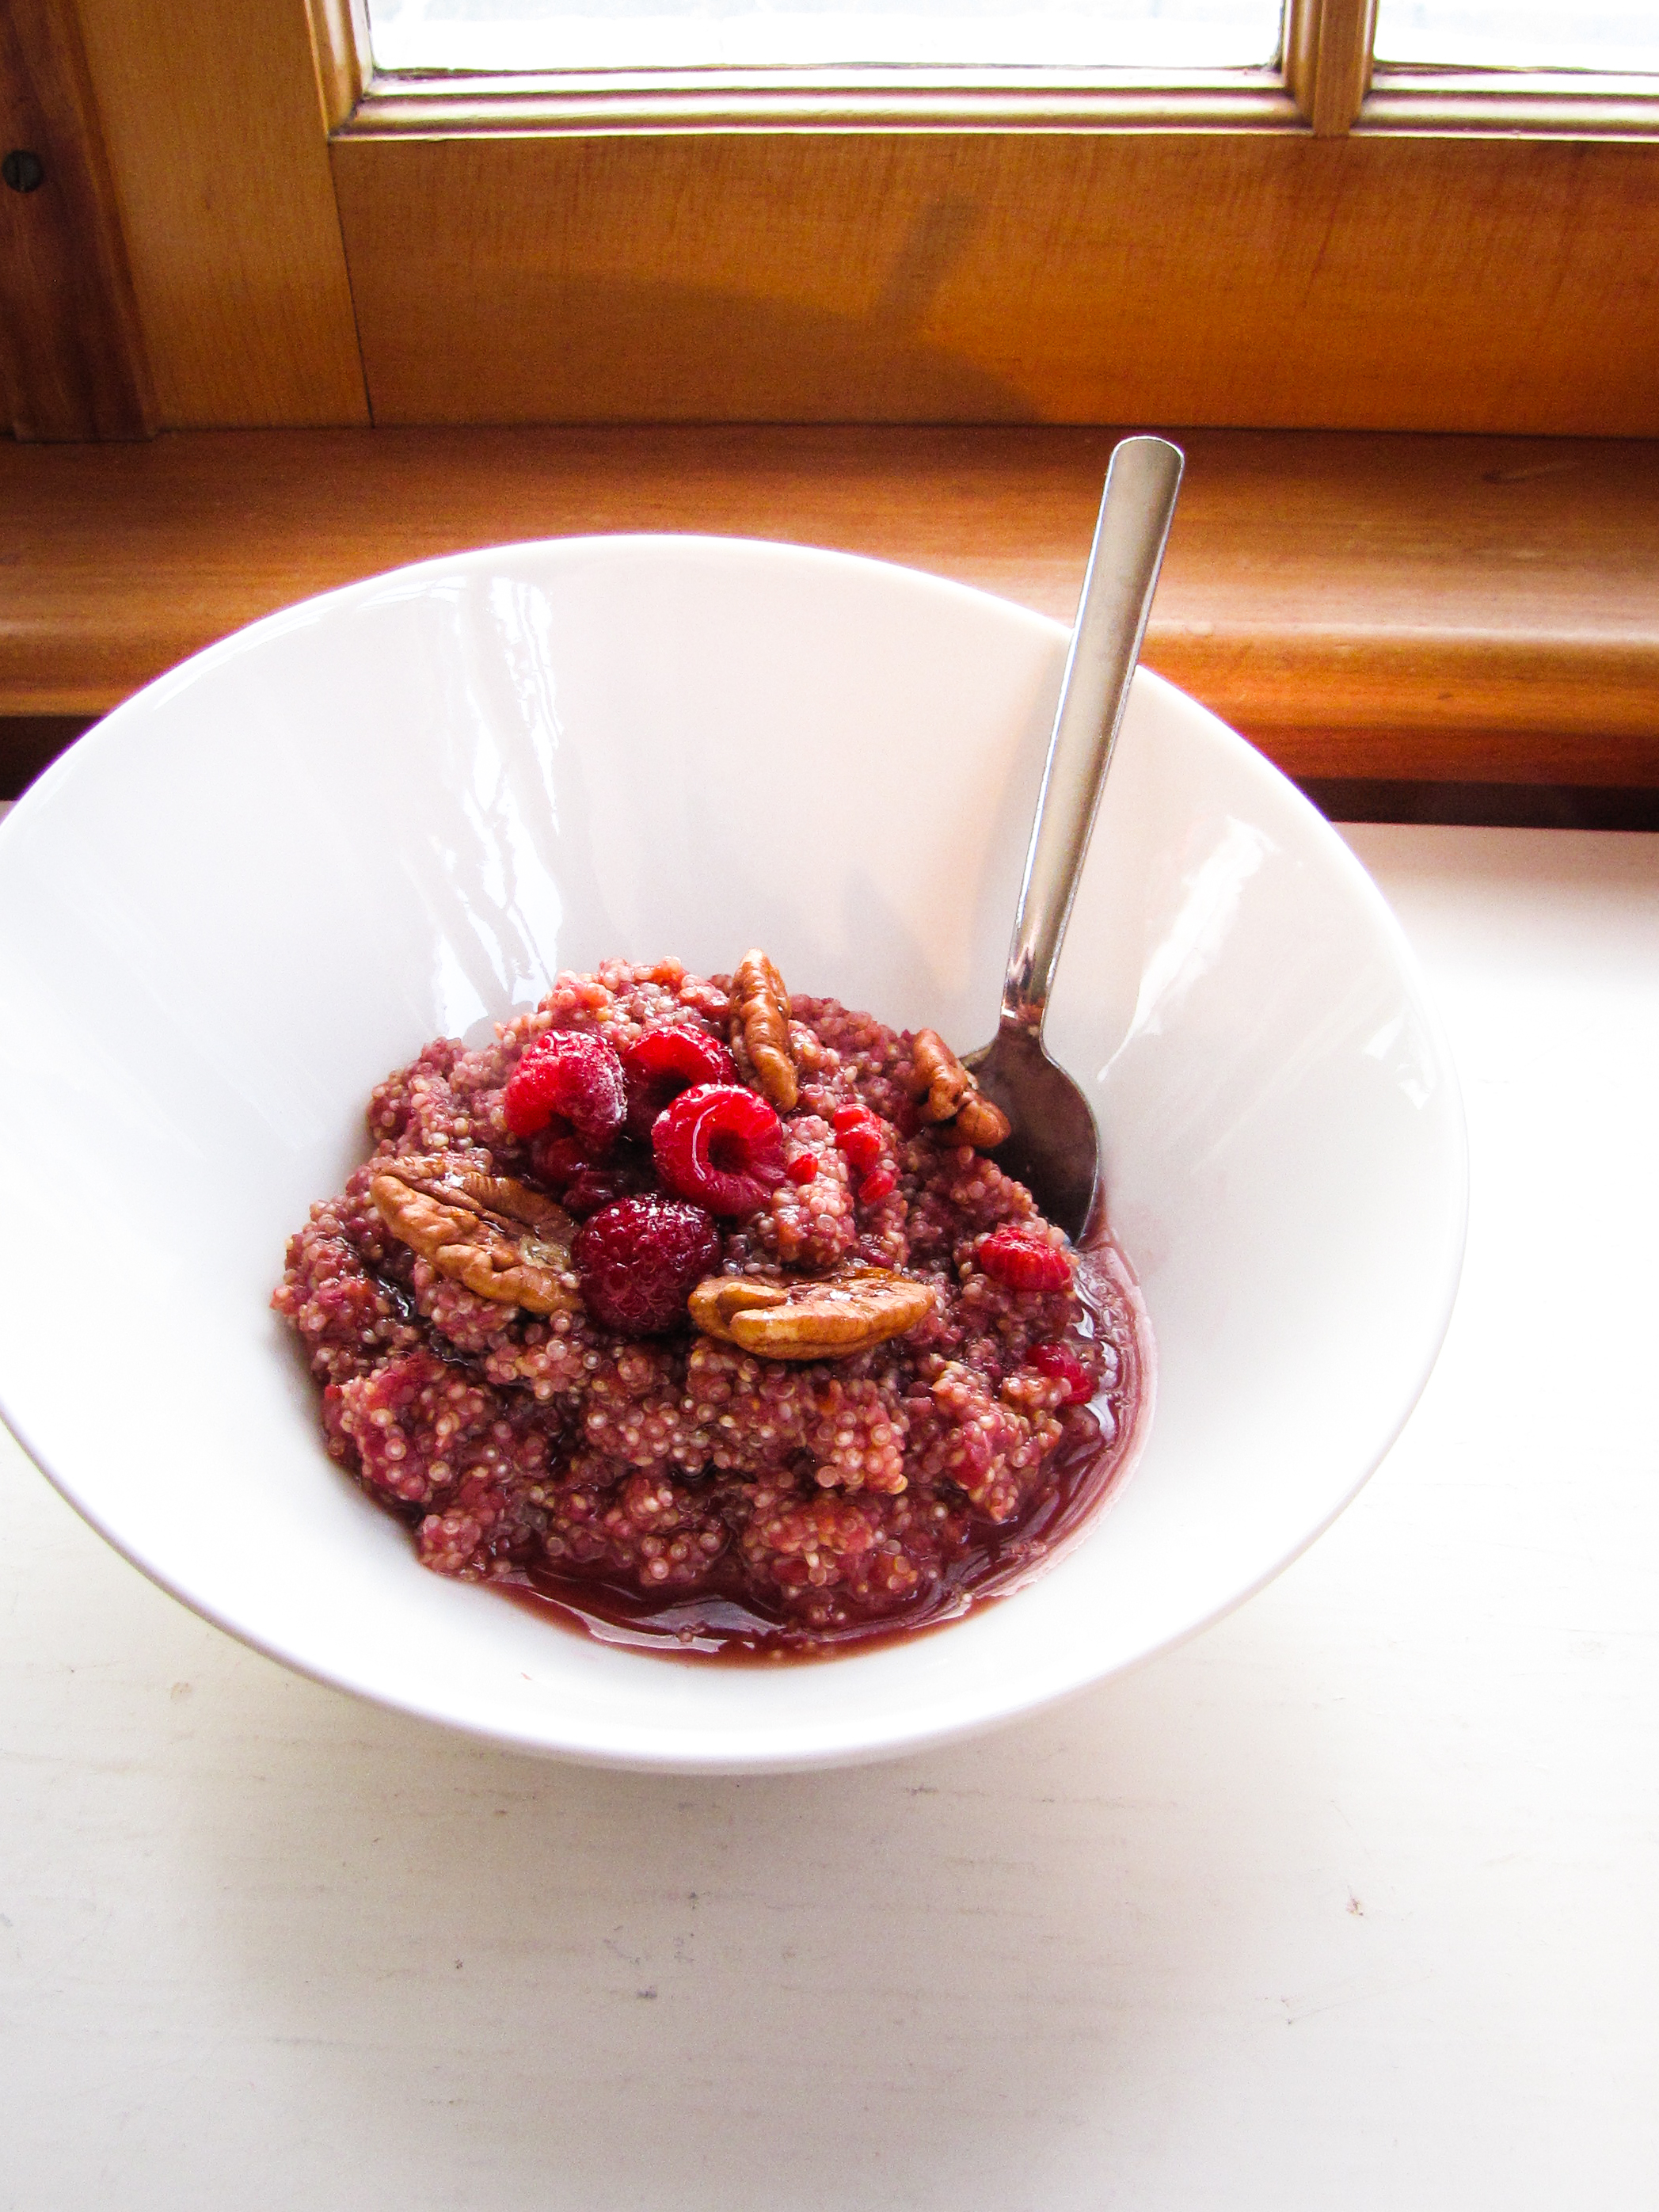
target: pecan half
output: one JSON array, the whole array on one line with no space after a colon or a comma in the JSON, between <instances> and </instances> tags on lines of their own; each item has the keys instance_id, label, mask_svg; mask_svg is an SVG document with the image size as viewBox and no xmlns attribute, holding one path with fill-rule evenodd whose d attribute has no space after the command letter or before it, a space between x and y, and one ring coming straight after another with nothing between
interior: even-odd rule
<instances>
[{"instance_id":1,"label":"pecan half","mask_svg":"<svg viewBox=\"0 0 1659 2212\"><path fill-rule=\"evenodd\" d=\"M692 1291L689 1303L692 1321L704 1334L760 1356L781 1360L810 1360L845 1357L914 1328L933 1310L933 1286L878 1267L853 1266L822 1278L780 1279L722 1276L707 1279Z\"/></svg>"},{"instance_id":2,"label":"pecan half","mask_svg":"<svg viewBox=\"0 0 1659 2212\"><path fill-rule=\"evenodd\" d=\"M926 1029L915 1034L913 1045L915 1086L921 1096L922 1117L936 1124L954 1121L954 1133L965 1143L981 1150L992 1150L1011 1134L1011 1123L1000 1110L981 1095L974 1078L936 1031Z\"/></svg>"},{"instance_id":3,"label":"pecan half","mask_svg":"<svg viewBox=\"0 0 1659 2212\"><path fill-rule=\"evenodd\" d=\"M965 1144L981 1151L993 1151L1010 1135L1012 1127L1006 1115L978 1091L976 1085L960 1105L952 1126Z\"/></svg>"},{"instance_id":4,"label":"pecan half","mask_svg":"<svg viewBox=\"0 0 1659 2212\"><path fill-rule=\"evenodd\" d=\"M734 1045L740 1041L762 1090L781 1113L793 1109L798 1097L797 1073L789 1047L790 999L778 969L763 952L756 948L744 955L733 975L731 995Z\"/></svg>"},{"instance_id":5,"label":"pecan half","mask_svg":"<svg viewBox=\"0 0 1659 2212\"><path fill-rule=\"evenodd\" d=\"M577 1224L548 1196L510 1178L489 1176L462 1161L437 1156L393 1158L383 1163L371 1181L370 1195L392 1233L425 1258L442 1274L487 1299L546 1315L574 1310L580 1303L570 1270L570 1246Z\"/></svg>"}]
</instances>

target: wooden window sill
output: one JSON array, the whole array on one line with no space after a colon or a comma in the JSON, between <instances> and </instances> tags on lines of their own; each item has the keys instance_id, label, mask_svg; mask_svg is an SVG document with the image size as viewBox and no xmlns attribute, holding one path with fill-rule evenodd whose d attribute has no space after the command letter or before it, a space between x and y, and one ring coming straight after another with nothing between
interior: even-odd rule
<instances>
[{"instance_id":1,"label":"wooden window sill","mask_svg":"<svg viewBox=\"0 0 1659 2212\"><path fill-rule=\"evenodd\" d=\"M710 532L817 543L911 564L1070 619L1113 432L1103 428L763 428L270 431L171 434L143 446L0 446L0 719L100 714L179 659L266 611L360 576L469 545L550 535L634 531ZM1205 429L1184 434L1188 473L1146 648L1150 664L1219 713L1295 777L1647 787L1659 787L1659 442Z\"/></svg>"}]
</instances>

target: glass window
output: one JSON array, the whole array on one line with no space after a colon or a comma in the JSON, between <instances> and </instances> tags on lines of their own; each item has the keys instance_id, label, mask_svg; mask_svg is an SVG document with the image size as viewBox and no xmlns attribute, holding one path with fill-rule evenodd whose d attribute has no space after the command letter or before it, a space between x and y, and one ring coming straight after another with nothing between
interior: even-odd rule
<instances>
[{"instance_id":1,"label":"glass window","mask_svg":"<svg viewBox=\"0 0 1659 2212\"><path fill-rule=\"evenodd\" d=\"M1374 52L1379 64L1534 70L1575 70L1613 74L1659 72L1659 0L1591 0L1581 9L1565 6L1560 0L1379 0Z\"/></svg>"},{"instance_id":2,"label":"glass window","mask_svg":"<svg viewBox=\"0 0 1659 2212\"><path fill-rule=\"evenodd\" d=\"M1164 72L1271 65L1280 46L1280 0L370 0L371 37L375 66L386 71L526 72L884 66L1146 70Z\"/></svg>"}]
</instances>

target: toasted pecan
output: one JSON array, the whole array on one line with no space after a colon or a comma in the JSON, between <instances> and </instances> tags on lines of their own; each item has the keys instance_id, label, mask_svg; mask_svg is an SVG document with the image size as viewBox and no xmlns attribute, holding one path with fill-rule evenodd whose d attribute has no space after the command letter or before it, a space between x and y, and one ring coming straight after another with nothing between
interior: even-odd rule
<instances>
[{"instance_id":1,"label":"toasted pecan","mask_svg":"<svg viewBox=\"0 0 1659 2212\"><path fill-rule=\"evenodd\" d=\"M711 1277L696 1287L689 1300L692 1322L706 1334L767 1358L799 1361L847 1357L915 1328L934 1308L933 1286L879 1267L852 1266L820 1278Z\"/></svg>"},{"instance_id":2,"label":"toasted pecan","mask_svg":"<svg viewBox=\"0 0 1659 2212\"><path fill-rule=\"evenodd\" d=\"M550 1197L511 1178L491 1176L464 1161L441 1156L391 1158L380 1164L369 1186L374 1203L393 1235L428 1260L441 1273L487 1299L544 1315L575 1310L580 1302L570 1266L570 1246L577 1225Z\"/></svg>"},{"instance_id":3,"label":"toasted pecan","mask_svg":"<svg viewBox=\"0 0 1659 2212\"><path fill-rule=\"evenodd\" d=\"M756 948L744 955L733 975L731 993L733 1048L741 1066L745 1057L763 1091L781 1113L793 1109L798 1099L798 1076L790 1046L790 998L779 971L764 952Z\"/></svg>"},{"instance_id":4,"label":"toasted pecan","mask_svg":"<svg viewBox=\"0 0 1659 2212\"><path fill-rule=\"evenodd\" d=\"M1011 1133L1011 1123L1004 1114L980 1093L974 1078L936 1031L926 1029L916 1033L912 1044L915 1069L914 1086L920 1095L922 1117L937 1125L954 1123L953 1133L969 1146L988 1151L1003 1142Z\"/></svg>"},{"instance_id":5,"label":"toasted pecan","mask_svg":"<svg viewBox=\"0 0 1659 2212\"><path fill-rule=\"evenodd\" d=\"M1007 1116L974 1087L961 1103L951 1127L965 1144L981 1151L993 1151L1010 1135L1012 1127Z\"/></svg>"}]
</instances>

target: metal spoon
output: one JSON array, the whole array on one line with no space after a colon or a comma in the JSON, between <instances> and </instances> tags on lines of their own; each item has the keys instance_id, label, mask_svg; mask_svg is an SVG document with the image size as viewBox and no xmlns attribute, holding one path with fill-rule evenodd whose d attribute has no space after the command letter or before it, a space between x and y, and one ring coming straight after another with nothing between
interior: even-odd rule
<instances>
[{"instance_id":1,"label":"metal spoon","mask_svg":"<svg viewBox=\"0 0 1659 2212\"><path fill-rule=\"evenodd\" d=\"M998 1036L965 1061L984 1094L1008 1116L1013 1131L994 1154L998 1164L1029 1187L1041 1212L1078 1243L1091 1225L1099 1177L1099 1133L1085 1094L1042 1047L1042 1030L1050 988L1150 611L1182 472L1182 452L1164 440L1145 435L1122 441L1113 452L1073 635L1032 830L1006 969Z\"/></svg>"}]
</instances>

